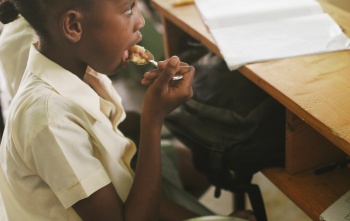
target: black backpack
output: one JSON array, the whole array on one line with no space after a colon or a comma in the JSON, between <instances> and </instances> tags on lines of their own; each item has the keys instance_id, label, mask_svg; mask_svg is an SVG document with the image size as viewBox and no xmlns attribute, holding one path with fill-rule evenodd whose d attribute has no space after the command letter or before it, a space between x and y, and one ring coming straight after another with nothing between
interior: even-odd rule
<instances>
[{"instance_id":1,"label":"black backpack","mask_svg":"<svg viewBox=\"0 0 350 221\"><path fill-rule=\"evenodd\" d=\"M285 160L285 110L283 106L245 77L238 71L230 71L223 60L211 52L207 52L197 60L191 63L197 69L193 85L194 94L193 98L172 112L165 120L165 125L169 131L192 151L194 164L197 169L205 174L210 182L216 186L215 196L219 197L221 188L236 192L244 192L248 193L254 211L259 221L267 219L260 191L257 185L251 183L252 178L255 173L265 168L272 167L283 167Z\"/></svg>"}]
</instances>

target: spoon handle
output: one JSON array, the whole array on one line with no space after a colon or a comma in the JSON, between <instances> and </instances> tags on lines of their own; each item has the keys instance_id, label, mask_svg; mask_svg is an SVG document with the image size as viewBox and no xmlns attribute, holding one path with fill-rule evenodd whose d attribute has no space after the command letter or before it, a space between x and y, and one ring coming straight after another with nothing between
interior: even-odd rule
<instances>
[{"instance_id":1,"label":"spoon handle","mask_svg":"<svg viewBox=\"0 0 350 221\"><path fill-rule=\"evenodd\" d=\"M175 75L172 80L174 81L181 80L183 77L183 75ZM157 68L158 68L158 66L157 62L153 60L149 60L149 64L150 63Z\"/></svg>"},{"instance_id":2,"label":"spoon handle","mask_svg":"<svg viewBox=\"0 0 350 221\"><path fill-rule=\"evenodd\" d=\"M150 63L157 68L158 68L158 65L156 61L154 60L149 60Z\"/></svg>"}]
</instances>

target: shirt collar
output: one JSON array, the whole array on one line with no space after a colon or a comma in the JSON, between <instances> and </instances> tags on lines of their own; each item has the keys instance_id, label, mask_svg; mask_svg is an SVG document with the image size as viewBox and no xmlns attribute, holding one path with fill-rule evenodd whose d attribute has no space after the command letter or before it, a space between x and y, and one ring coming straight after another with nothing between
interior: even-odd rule
<instances>
[{"instance_id":1,"label":"shirt collar","mask_svg":"<svg viewBox=\"0 0 350 221\"><path fill-rule=\"evenodd\" d=\"M113 114L115 111L115 107L111 102L107 101L102 98L100 98L100 109L104 114L105 116L111 120L111 118Z\"/></svg>"},{"instance_id":2,"label":"shirt collar","mask_svg":"<svg viewBox=\"0 0 350 221\"><path fill-rule=\"evenodd\" d=\"M39 78L47 83L51 86L61 95L65 97L78 105L85 111L97 120L101 117L102 112L100 110L100 99L97 93L87 84L80 79L75 75L47 58L43 55L32 45L30 51L28 61L27 69Z\"/></svg>"}]
</instances>

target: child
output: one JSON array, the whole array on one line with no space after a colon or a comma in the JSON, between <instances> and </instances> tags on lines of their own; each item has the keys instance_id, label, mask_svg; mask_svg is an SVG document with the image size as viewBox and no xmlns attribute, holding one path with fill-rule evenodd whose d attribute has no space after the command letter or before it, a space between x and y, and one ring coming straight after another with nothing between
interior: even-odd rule
<instances>
[{"instance_id":1,"label":"child","mask_svg":"<svg viewBox=\"0 0 350 221\"><path fill-rule=\"evenodd\" d=\"M92 71L85 74L88 65L100 73L113 74L128 58L127 49L142 39L139 29L143 27L144 23L135 1L114 0L58 1L12 0L2 4L0 9L9 14L1 16L12 22L17 16L17 10L33 26L39 37L38 50L33 45L30 50L28 65L18 92L11 105L8 123L1 146L1 183L0 187L9 220L129 220L157 220L159 216L161 164L160 157L160 131L165 115L192 96L191 84L194 72L193 68L181 63L176 56L164 62L158 62L162 71L152 71L145 75L144 84L151 84L145 96L141 114L141 131L138 161L135 176L129 166L130 160L135 151L135 145L123 136L117 127L125 117L119 97L113 89L107 77ZM178 73L183 74L185 78L178 82L171 82L172 76Z\"/></svg>"},{"instance_id":2,"label":"child","mask_svg":"<svg viewBox=\"0 0 350 221\"><path fill-rule=\"evenodd\" d=\"M112 74L128 59L127 49L142 39L139 29L143 27L144 21L136 6L138 2L121 0L53 1L34 1L25 0L5 2L12 11L17 10L33 26L39 37L38 51L32 46L26 71L22 83L11 105L8 126L5 131L1 147L1 160L3 176L2 193L5 202L11 202L11 208L5 204L9 220L80 220L79 216L84 220L157 220L159 215L160 193L161 188L160 133L164 118L171 110L192 96L191 83L195 71L190 67L180 67L180 62L176 56L159 64L163 70L150 86L145 96L141 116L141 130L138 161L135 176L129 166L130 160L135 151L135 146L118 131L117 126L125 116L118 98L107 101L114 95L108 86L106 77L96 73L85 78L90 87L83 80L88 65L98 72ZM177 82L171 82L172 77L177 73L184 74L184 80ZM17 8L11 8L13 2Z\"/></svg>"}]
</instances>

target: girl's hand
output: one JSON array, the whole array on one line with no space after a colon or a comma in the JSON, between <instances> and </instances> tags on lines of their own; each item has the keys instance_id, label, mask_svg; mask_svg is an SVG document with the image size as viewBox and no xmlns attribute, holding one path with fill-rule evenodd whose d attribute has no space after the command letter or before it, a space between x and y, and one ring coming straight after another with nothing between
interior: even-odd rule
<instances>
[{"instance_id":1,"label":"girl's hand","mask_svg":"<svg viewBox=\"0 0 350 221\"><path fill-rule=\"evenodd\" d=\"M166 116L173 110L180 105L192 97L193 93L192 88L192 83L195 71L193 67L181 62L178 57L174 56L167 60L162 62L158 62L159 70L154 70L145 74L145 78L143 80L143 84L151 84L147 91L145 95L142 110L142 114L147 116L154 120L158 120L163 121ZM183 79L176 81L171 80L177 74L183 75Z\"/></svg>"}]
</instances>

